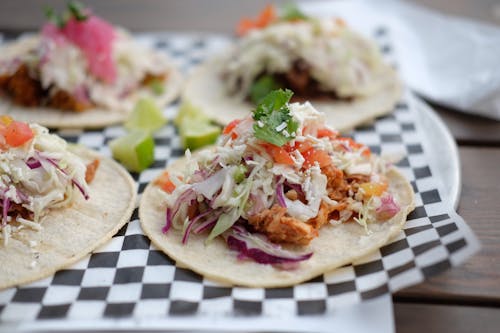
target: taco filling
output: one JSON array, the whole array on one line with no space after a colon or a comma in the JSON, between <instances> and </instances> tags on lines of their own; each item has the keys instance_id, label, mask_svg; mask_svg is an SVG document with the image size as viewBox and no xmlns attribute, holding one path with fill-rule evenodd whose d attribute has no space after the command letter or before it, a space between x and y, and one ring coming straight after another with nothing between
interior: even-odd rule
<instances>
[{"instance_id":1,"label":"taco filling","mask_svg":"<svg viewBox=\"0 0 500 333\"><path fill-rule=\"evenodd\" d=\"M44 106L49 108L79 112L97 108L112 110L116 109L123 110L125 101L139 91L158 97L166 94L165 86L173 67L166 57L152 50L140 47L127 32L110 24L87 9L82 8L74 3L69 3L68 12L59 17L51 10L46 11L49 21L44 24L39 34L35 37L22 40L5 47L0 56L0 91L16 105L27 107L39 107Z\"/></svg>"},{"instance_id":2,"label":"taco filling","mask_svg":"<svg viewBox=\"0 0 500 333\"><path fill-rule=\"evenodd\" d=\"M389 164L371 153L369 147L342 136L324 124L324 115L318 112L308 103L288 103L293 94L288 90L276 90L267 95L249 117L234 121L226 126L218 144L211 150L202 151L192 156L188 153L184 168L178 172L169 169L156 180L154 185L158 190L154 193L165 210L162 232L167 235L171 232L180 233L182 245L189 249L190 235L199 240L202 234L208 250L210 243L222 238L239 259L281 266L288 269L300 262L306 262L316 255L309 245L322 234L323 227L336 228L342 225L354 224L361 227L364 237L382 229L376 225L382 225L391 219L391 228L396 214L403 222L410 206L410 194L404 193L404 202L400 203L395 192L401 188L390 185L388 176ZM152 199L151 194L144 195Z\"/></svg>"},{"instance_id":3,"label":"taco filling","mask_svg":"<svg viewBox=\"0 0 500 333\"><path fill-rule=\"evenodd\" d=\"M241 37L231 51L220 58L218 71L227 93L256 103L272 89L283 88L292 89L295 93L293 100L303 101L308 100L328 100L349 101L375 94L383 88L384 81L379 78L387 73L387 69L377 48L373 43L350 29L342 19L316 19L307 16L294 7L289 7L279 16L273 6L267 6L257 19L253 20L246 18L240 22L237 32Z\"/></svg>"},{"instance_id":4,"label":"taco filling","mask_svg":"<svg viewBox=\"0 0 500 333\"><path fill-rule=\"evenodd\" d=\"M99 159L95 159L87 165L80 157L67 150L67 143L59 137L48 133L47 129L38 125L15 121L7 116L0 116L0 204L1 210L0 237L4 246L8 246L10 237L26 228L38 231L42 229L41 219L52 209L71 206L76 196L83 196L86 200L90 199L88 185L92 181L99 166Z\"/></svg>"}]
</instances>

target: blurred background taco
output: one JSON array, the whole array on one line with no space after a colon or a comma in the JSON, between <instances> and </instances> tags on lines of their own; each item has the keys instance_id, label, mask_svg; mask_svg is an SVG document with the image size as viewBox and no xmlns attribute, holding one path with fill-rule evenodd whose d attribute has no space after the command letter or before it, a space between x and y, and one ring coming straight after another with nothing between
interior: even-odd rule
<instances>
[{"instance_id":1,"label":"blurred background taco","mask_svg":"<svg viewBox=\"0 0 500 333\"><path fill-rule=\"evenodd\" d=\"M376 44L349 28L343 20L337 18L319 19L307 16L295 7L286 7L279 15L273 6L268 5L256 19L243 18L237 28L239 37L231 47L198 67L189 77L182 95L182 101L199 109L218 122L225 124L235 118L242 117L271 90L279 88L288 88L295 92L294 101L310 101L319 111L324 112L326 121L340 131L345 132L358 125L368 122L381 115L391 112L401 95L402 87L396 72L384 62Z\"/></svg>"},{"instance_id":2,"label":"blurred background taco","mask_svg":"<svg viewBox=\"0 0 500 333\"><path fill-rule=\"evenodd\" d=\"M124 121L139 97L148 97L154 99L160 106L164 106L178 96L181 86L181 76L167 55L141 45L124 30L114 26L75 3L70 2L66 13L59 16L52 9L47 9L48 20L37 35L20 39L0 47L0 112L10 114L19 120L36 122L49 127L100 127Z\"/></svg>"}]
</instances>

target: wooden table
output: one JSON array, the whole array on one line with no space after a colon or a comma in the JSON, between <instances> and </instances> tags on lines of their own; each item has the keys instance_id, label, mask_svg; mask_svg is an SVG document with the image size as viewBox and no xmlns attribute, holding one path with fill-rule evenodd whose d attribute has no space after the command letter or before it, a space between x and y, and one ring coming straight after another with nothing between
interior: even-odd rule
<instances>
[{"instance_id":1,"label":"wooden table","mask_svg":"<svg viewBox=\"0 0 500 333\"><path fill-rule=\"evenodd\" d=\"M467 261L463 266L453 268L418 285L397 292L393 297L397 332L471 332L478 329L481 333L490 332L498 332L500 328L500 190L499 182L500 174L500 122L459 113L433 105L449 128L458 144L462 171L462 190L458 209L458 213L465 219L483 244L480 252Z\"/></svg>"},{"instance_id":2,"label":"wooden table","mask_svg":"<svg viewBox=\"0 0 500 333\"><path fill-rule=\"evenodd\" d=\"M482 250L461 267L453 268L419 285L402 290L393 296L397 332L472 332L476 330L481 333L500 331L500 137L500 122L458 113L438 106L434 106L451 131L458 144L462 169L462 189L458 212L469 224L482 243ZM116 10L118 2L86 1L101 15L134 30L206 30L218 32L229 32L228 27L232 27L241 13L255 13L267 0L228 2L221 0L214 0L209 3L201 0L187 0L182 2L149 0L141 1L141 5L132 0L119 1L120 11ZM0 5L0 30L31 30L39 25L42 19L37 11L39 6L34 0L20 2L13 0L4 0ZM499 23L500 7L491 0L483 0L475 2L442 0L415 0L454 14L460 14ZM212 7L224 8L224 20L213 18L222 15ZM59 8L65 4L58 1ZM25 8L35 8L32 12ZM280 0L272 2L285 2Z\"/></svg>"}]
</instances>

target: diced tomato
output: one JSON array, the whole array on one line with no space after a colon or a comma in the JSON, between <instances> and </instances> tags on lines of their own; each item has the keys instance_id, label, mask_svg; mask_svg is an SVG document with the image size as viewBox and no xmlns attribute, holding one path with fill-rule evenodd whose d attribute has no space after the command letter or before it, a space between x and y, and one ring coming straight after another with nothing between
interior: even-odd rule
<instances>
[{"instance_id":1,"label":"diced tomato","mask_svg":"<svg viewBox=\"0 0 500 333\"><path fill-rule=\"evenodd\" d=\"M275 7L269 3L258 16L255 20L249 18L245 18L241 19L237 27L236 31L237 35L242 36L246 34L250 31L254 29L260 29L264 28L276 20L277 17Z\"/></svg>"},{"instance_id":2,"label":"diced tomato","mask_svg":"<svg viewBox=\"0 0 500 333\"><path fill-rule=\"evenodd\" d=\"M325 128L318 129L317 133L317 137L320 138L327 137L331 139L334 139L338 137L338 132L328 128L324 127Z\"/></svg>"},{"instance_id":3,"label":"diced tomato","mask_svg":"<svg viewBox=\"0 0 500 333\"><path fill-rule=\"evenodd\" d=\"M275 8L272 4L268 4L263 10L260 14L256 21L257 26L260 28L264 28L276 19L276 12Z\"/></svg>"},{"instance_id":4,"label":"diced tomato","mask_svg":"<svg viewBox=\"0 0 500 333\"><path fill-rule=\"evenodd\" d=\"M34 133L27 123L15 121L11 121L8 125L3 125L7 123L2 119L2 125L0 128L0 134L4 137L6 145L12 147L18 147L29 141L34 137Z\"/></svg>"},{"instance_id":5,"label":"diced tomato","mask_svg":"<svg viewBox=\"0 0 500 333\"><path fill-rule=\"evenodd\" d=\"M302 154L305 160L303 165L305 168L309 168L315 164L317 162L320 168L326 167L327 166L331 164L332 162L331 158L326 151L322 150L314 149L310 149L302 153Z\"/></svg>"},{"instance_id":6,"label":"diced tomato","mask_svg":"<svg viewBox=\"0 0 500 333\"><path fill-rule=\"evenodd\" d=\"M314 149L313 144L308 140L301 142L296 142L294 149L295 149L304 154L306 151Z\"/></svg>"},{"instance_id":7,"label":"diced tomato","mask_svg":"<svg viewBox=\"0 0 500 333\"><path fill-rule=\"evenodd\" d=\"M266 150L268 154L272 157L274 162L279 164L292 165L294 164L294 160L292 158L290 154L284 147L281 147L268 143L261 144Z\"/></svg>"},{"instance_id":8,"label":"diced tomato","mask_svg":"<svg viewBox=\"0 0 500 333\"><path fill-rule=\"evenodd\" d=\"M238 36L243 36L249 32L250 30L255 29L255 25L253 21L251 19L247 18L244 18L240 20L236 29L236 32Z\"/></svg>"},{"instance_id":9,"label":"diced tomato","mask_svg":"<svg viewBox=\"0 0 500 333\"><path fill-rule=\"evenodd\" d=\"M387 190L388 184L384 182L385 183L373 182L367 182L369 183L364 183L360 184L360 188L363 189L364 193L367 197L378 196L380 196Z\"/></svg>"},{"instance_id":10,"label":"diced tomato","mask_svg":"<svg viewBox=\"0 0 500 333\"><path fill-rule=\"evenodd\" d=\"M238 136L238 134L234 132L233 131L236 126L241 122L241 119L236 119L232 121L223 129L223 134L227 135L227 134L231 133L231 137L233 140L237 138Z\"/></svg>"},{"instance_id":11,"label":"diced tomato","mask_svg":"<svg viewBox=\"0 0 500 333\"><path fill-rule=\"evenodd\" d=\"M171 193L175 190L176 187L171 180L167 171L164 171L156 181L155 183L164 191L170 194Z\"/></svg>"}]
</instances>

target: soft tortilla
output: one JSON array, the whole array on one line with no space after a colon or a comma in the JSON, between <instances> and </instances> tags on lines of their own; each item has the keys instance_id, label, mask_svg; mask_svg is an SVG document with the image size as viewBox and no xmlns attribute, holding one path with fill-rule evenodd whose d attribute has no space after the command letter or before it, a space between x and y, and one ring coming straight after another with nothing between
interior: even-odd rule
<instances>
[{"instance_id":1,"label":"soft tortilla","mask_svg":"<svg viewBox=\"0 0 500 333\"><path fill-rule=\"evenodd\" d=\"M155 100L158 106L162 108L177 98L183 86L183 78L181 73L172 65L168 75L164 81L165 93L160 96L155 95L147 88L143 88L123 99L123 107L119 109L105 109L99 108L86 110L82 112L69 111L43 107L38 107L28 108L13 104L10 99L0 95L0 113L10 115L16 120L21 121L37 123L43 126L51 128L100 128L119 123L124 122L132 110L135 103L141 96L146 96ZM9 58L9 55L19 53L25 50L29 50L37 40L36 36L14 42L0 48L0 60Z\"/></svg>"},{"instance_id":2,"label":"soft tortilla","mask_svg":"<svg viewBox=\"0 0 500 333\"><path fill-rule=\"evenodd\" d=\"M402 86L395 71L385 64L384 68L376 79L380 81L380 90L375 94L361 98L357 98L351 101L334 101L314 100L310 101L317 110L325 114L326 123L341 132L345 133L360 125L372 122L375 118L392 112L402 93ZM237 96L228 96L216 69L216 60L212 59L196 68L187 79L182 95L182 101L198 109L217 122L224 125L235 119L245 117L254 107L250 103L243 101Z\"/></svg>"},{"instance_id":3,"label":"soft tortilla","mask_svg":"<svg viewBox=\"0 0 500 333\"><path fill-rule=\"evenodd\" d=\"M229 250L223 239L219 237L206 246L204 242L207 234L202 235L191 234L186 245L181 244L182 232L171 228L165 236L161 230L165 222L165 205L161 200L162 196L157 194L160 190L153 182L147 186L142 196L139 211L141 225L144 232L156 246L176 261L177 265L189 268L206 277L226 284L253 287L283 287L297 284L336 268L352 262L376 250L385 244L402 230L408 213L414 209L414 195L411 185L400 172L393 168L387 173L390 183L390 189L394 194L397 201L401 206L400 212L390 220L382 223L373 223L369 225L370 233L366 233L363 227L356 223L346 223L337 226L327 225L320 229L320 235L312 241L307 251L314 251L313 257L301 263L298 269L289 271L277 269L270 265L259 264L252 261L241 261L237 259L236 252ZM183 159L170 167L169 170L182 170L186 161Z\"/></svg>"},{"instance_id":4,"label":"soft tortilla","mask_svg":"<svg viewBox=\"0 0 500 333\"><path fill-rule=\"evenodd\" d=\"M88 161L99 158L100 164L93 181L89 184L90 190L90 199L86 201L79 193L75 193L76 199L71 207L51 210L41 221L42 230L36 231L29 229L24 229L17 233L12 235L7 246L0 245L0 289L28 283L52 275L58 270L65 268L78 261L109 240L130 219L136 200L136 186L130 175L117 163L83 147L75 147L73 151ZM30 241L35 241L36 245L30 247Z\"/></svg>"}]
</instances>

